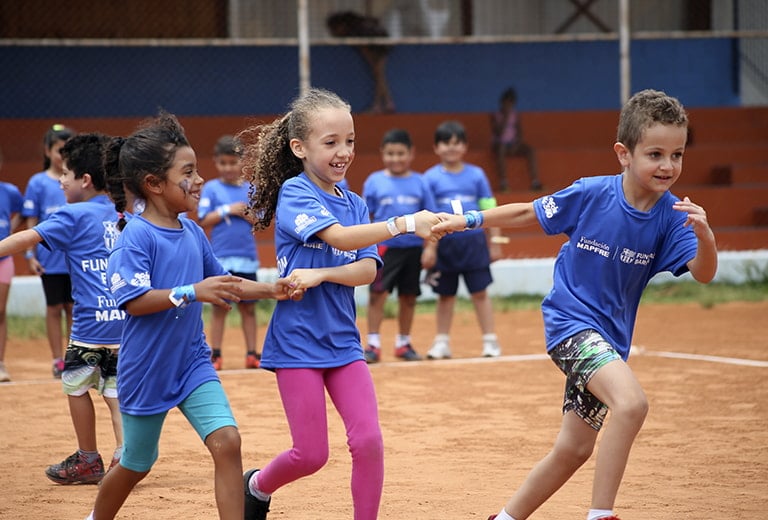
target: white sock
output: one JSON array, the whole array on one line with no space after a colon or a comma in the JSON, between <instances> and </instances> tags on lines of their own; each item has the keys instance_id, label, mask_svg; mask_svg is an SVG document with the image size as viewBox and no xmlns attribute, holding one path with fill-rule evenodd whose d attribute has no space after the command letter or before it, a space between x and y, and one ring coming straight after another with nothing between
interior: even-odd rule
<instances>
[{"instance_id":1,"label":"white sock","mask_svg":"<svg viewBox=\"0 0 768 520\"><path fill-rule=\"evenodd\" d=\"M260 471L256 471L251 477L249 481L249 488L251 495L258 499L262 501L268 501L272 495L265 493L258 489L257 484L257 476Z\"/></svg>"},{"instance_id":2,"label":"white sock","mask_svg":"<svg viewBox=\"0 0 768 520\"><path fill-rule=\"evenodd\" d=\"M497 342L497 335L494 333L491 333L487 334L483 334L482 337L482 341L485 342Z\"/></svg>"},{"instance_id":3,"label":"white sock","mask_svg":"<svg viewBox=\"0 0 768 520\"><path fill-rule=\"evenodd\" d=\"M449 343L450 338L449 334L436 334L434 341L434 343Z\"/></svg>"},{"instance_id":4,"label":"white sock","mask_svg":"<svg viewBox=\"0 0 768 520\"><path fill-rule=\"evenodd\" d=\"M503 508L499 514L498 513L495 520L514 520L516 519L507 513L506 512Z\"/></svg>"},{"instance_id":5,"label":"white sock","mask_svg":"<svg viewBox=\"0 0 768 520\"><path fill-rule=\"evenodd\" d=\"M93 513L93 511L91 511L91 513L84 519L87 520L94 520Z\"/></svg>"},{"instance_id":6,"label":"white sock","mask_svg":"<svg viewBox=\"0 0 768 520\"><path fill-rule=\"evenodd\" d=\"M586 520L598 520L602 518L606 518L612 516L613 516L613 511L604 509L590 509Z\"/></svg>"},{"instance_id":7,"label":"white sock","mask_svg":"<svg viewBox=\"0 0 768 520\"><path fill-rule=\"evenodd\" d=\"M396 340L395 344L396 348L402 347L407 345L411 343L411 339L410 335L407 335L399 334L396 336Z\"/></svg>"},{"instance_id":8,"label":"white sock","mask_svg":"<svg viewBox=\"0 0 768 520\"><path fill-rule=\"evenodd\" d=\"M375 348L380 348L381 344L380 334L378 333L369 333L367 336L367 342L368 346Z\"/></svg>"}]
</instances>

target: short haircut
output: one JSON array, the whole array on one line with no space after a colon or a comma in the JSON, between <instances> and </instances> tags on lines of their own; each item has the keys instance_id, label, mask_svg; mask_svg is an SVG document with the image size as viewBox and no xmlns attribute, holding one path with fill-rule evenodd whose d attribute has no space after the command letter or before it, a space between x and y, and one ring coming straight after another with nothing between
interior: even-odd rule
<instances>
[{"instance_id":1,"label":"short haircut","mask_svg":"<svg viewBox=\"0 0 768 520\"><path fill-rule=\"evenodd\" d=\"M639 92L632 96L621 110L617 132L617 141L623 144L631 153L640 140L644 131L654 124L672 125L685 128L688 124L688 116L680 101L661 91L647 89Z\"/></svg>"},{"instance_id":2,"label":"short haircut","mask_svg":"<svg viewBox=\"0 0 768 520\"><path fill-rule=\"evenodd\" d=\"M241 156L243 150L242 145L238 139L231 135L224 135L217 141L214 147L214 156L227 155L232 155Z\"/></svg>"},{"instance_id":3,"label":"short haircut","mask_svg":"<svg viewBox=\"0 0 768 520\"><path fill-rule=\"evenodd\" d=\"M406 130L395 128L386 132L383 137L381 145L383 146L387 144L402 144L409 148L412 148L412 142L410 134Z\"/></svg>"},{"instance_id":4,"label":"short haircut","mask_svg":"<svg viewBox=\"0 0 768 520\"><path fill-rule=\"evenodd\" d=\"M467 141L465 128L460 122L451 120L452 121L446 121L440 124L437 128L434 135L434 143L437 144L443 142L448 142L455 137L458 141L466 143Z\"/></svg>"}]
</instances>

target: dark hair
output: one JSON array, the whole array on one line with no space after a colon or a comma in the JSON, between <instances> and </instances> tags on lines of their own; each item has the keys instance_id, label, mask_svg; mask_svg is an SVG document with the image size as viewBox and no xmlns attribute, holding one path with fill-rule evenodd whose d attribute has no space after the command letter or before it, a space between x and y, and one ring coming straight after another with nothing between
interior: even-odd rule
<instances>
[{"instance_id":1,"label":"dark hair","mask_svg":"<svg viewBox=\"0 0 768 520\"><path fill-rule=\"evenodd\" d=\"M465 143L467 142L466 133L464 126L460 122L451 120L452 121L446 121L440 124L437 128L434 135L434 143L437 144L442 142L445 143L449 142L454 137L459 141Z\"/></svg>"},{"instance_id":2,"label":"dark hair","mask_svg":"<svg viewBox=\"0 0 768 520\"><path fill-rule=\"evenodd\" d=\"M47 153L55 144L60 141L66 141L71 137L75 135L75 131L61 124L56 123L49 127L43 137L44 148ZM51 165L50 159L47 154L44 154L43 163L43 169L47 170Z\"/></svg>"},{"instance_id":3,"label":"dark hair","mask_svg":"<svg viewBox=\"0 0 768 520\"><path fill-rule=\"evenodd\" d=\"M502 93L499 101L502 102L508 101L513 103L517 103L517 95L516 90L512 87L510 87L505 90Z\"/></svg>"},{"instance_id":4,"label":"dark hair","mask_svg":"<svg viewBox=\"0 0 768 520\"><path fill-rule=\"evenodd\" d=\"M383 137L381 145L382 147L387 144L402 144L409 148L412 148L412 142L410 134L406 130L395 128L386 132Z\"/></svg>"},{"instance_id":5,"label":"dark hair","mask_svg":"<svg viewBox=\"0 0 768 520\"><path fill-rule=\"evenodd\" d=\"M174 115L161 111L157 117L146 121L130 136L126 138L118 137L111 140L104 154L104 165L107 178L107 189L119 214L123 213L127 207L126 189L138 198L145 198L142 188L146 177L151 174L161 180L165 180L168 170L172 167L177 149L181 147L190 146L182 126ZM118 229L122 230L126 222L122 217L118 223Z\"/></svg>"},{"instance_id":6,"label":"dark hair","mask_svg":"<svg viewBox=\"0 0 768 520\"><path fill-rule=\"evenodd\" d=\"M62 147L60 152L69 169L72 170L76 179L82 178L86 173L90 174L95 190L102 191L106 189L106 184L103 160L103 154L111 138L101 133L88 133L74 136L67 140Z\"/></svg>"},{"instance_id":7,"label":"dark hair","mask_svg":"<svg viewBox=\"0 0 768 520\"><path fill-rule=\"evenodd\" d=\"M214 147L214 156L225 155L232 155L241 156L243 151L242 145L238 139L231 135L224 135L217 141Z\"/></svg>"},{"instance_id":8,"label":"dark hair","mask_svg":"<svg viewBox=\"0 0 768 520\"><path fill-rule=\"evenodd\" d=\"M647 89L634 94L627 102L621 110L617 132L617 141L622 143L631 153L640 140L644 131L656 123L681 127L688 127L688 116L680 101L661 91Z\"/></svg>"},{"instance_id":9,"label":"dark hair","mask_svg":"<svg viewBox=\"0 0 768 520\"><path fill-rule=\"evenodd\" d=\"M300 174L304 169L302 161L294 155L290 145L292 139L306 140L310 135L315 114L318 110L326 108L338 108L351 112L350 105L333 92L318 88L311 88L307 93L297 98L290 104L290 112L268 124L251 126L239 133L237 137L243 144L243 177L250 182L248 213L255 216L254 230L266 229L270 224L275 212L280 188L285 181Z\"/></svg>"}]
</instances>

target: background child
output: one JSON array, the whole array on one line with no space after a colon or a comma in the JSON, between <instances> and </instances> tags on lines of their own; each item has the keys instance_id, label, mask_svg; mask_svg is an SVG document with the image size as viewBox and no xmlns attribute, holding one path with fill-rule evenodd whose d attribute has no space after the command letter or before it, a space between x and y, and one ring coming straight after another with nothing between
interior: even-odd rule
<instances>
[{"instance_id":1,"label":"background child","mask_svg":"<svg viewBox=\"0 0 768 520\"><path fill-rule=\"evenodd\" d=\"M554 493L589 459L608 410L612 416L602 437L596 463L591 507L587 520L614 519L614 503L632 445L646 417L648 405L644 392L628 364L633 327L643 289L656 273L668 271L677 276L689 271L698 282L707 283L714 277L718 263L715 240L704 210L686 197L682 201L668 191L681 175L689 119L679 101L659 91L645 90L634 95L622 109L614 150L624 171L619 175L584 178L562 190L529 203L509 204L480 213L470 211L464 216L443 216L448 220L435 228L441 232L477 228L484 225L524 226L538 222L547 234L567 233L569 239L560 250L555 264L553 289L542 303L548 354L567 377L561 429L551 452L537 464L500 513L488 520L524 520Z\"/></svg>"},{"instance_id":2,"label":"background child","mask_svg":"<svg viewBox=\"0 0 768 520\"><path fill-rule=\"evenodd\" d=\"M220 178L208 181L203 187L198 212L199 224L208 230L214 252L222 266L234 276L256 281L259 264L258 254L252 230L252 223L246 214L249 185L242 177L241 164L241 146L231 135L225 135L218 140L214 148L214 163ZM256 306L254 301L241 301L237 305L241 320L241 325L246 347L245 368L258 368L260 356L256 349L257 335ZM223 367L223 360L221 351L226 317L228 310L220 306L213 306L209 333L207 337L212 347L212 361L217 371Z\"/></svg>"},{"instance_id":3,"label":"background child","mask_svg":"<svg viewBox=\"0 0 768 520\"><path fill-rule=\"evenodd\" d=\"M51 251L63 251L71 277L74 301L73 324L62 374L62 386L67 398L79 449L60 463L49 466L45 473L50 480L60 484L95 484L102 480L105 472L103 461L97 446L95 409L89 390L93 388L102 396L110 411L116 446L110 467L114 466L120 458L122 447L122 430L116 389L117 359L124 315L116 306L107 286L106 277L107 259L117 237L117 215L111 202L105 193L105 180L102 163L102 152L109 138L100 134L80 134L69 139L58 151L63 161L63 174L59 181L67 202L48 218L31 229L21 231L0 242L0 255L17 252L41 244Z\"/></svg>"},{"instance_id":4,"label":"background child","mask_svg":"<svg viewBox=\"0 0 768 520\"><path fill-rule=\"evenodd\" d=\"M426 249L430 254L424 254L423 239L417 236L407 234L385 240L378 247L384 266L377 270L376 278L369 288L368 327L367 347L365 351L366 362L373 363L380 361L381 340L379 332L384 316L384 307L391 291L397 286L399 308L398 313L398 334L395 341L395 356L406 361L420 360L421 356L412 348L410 335L414 316L417 297L421 294L420 283L422 266L430 269L435 262L434 248ZM393 128L384 135L381 146L381 155L384 169L371 173L364 183L362 195L371 214L371 221L384 222L391 217L416 212L423 209L436 210L431 191L420 174L411 171L410 166L414 157L412 141L407 131Z\"/></svg>"},{"instance_id":5,"label":"background child","mask_svg":"<svg viewBox=\"0 0 768 520\"><path fill-rule=\"evenodd\" d=\"M15 272L14 258L9 255L0 258L0 382L6 382L12 380L4 364L4 358L7 340L7 330L6 311L11 282ZM15 185L0 181L0 241L8 236L19 226L21 219L20 215L23 203L23 199L20 190ZM2 151L0 149L0 169L3 161Z\"/></svg>"},{"instance_id":6,"label":"background child","mask_svg":"<svg viewBox=\"0 0 768 520\"><path fill-rule=\"evenodd\" d=\"M352 463L351 487L356 520L373 520L377 517L383 482L383 446L375 393L370 372L365 363L356 318L354 287L373 282L379 262L375 244L406 232L429 237L431 225L438 219L427 211L391 218L387 222L369 223L369 211L360 196L337 187L354 159L355 130L349 104L331 92L312 88L307 94L293 101L290 112L268 125L248 128L240 134L245 144L244 171L254 185L255 195L251 203L252 214L258 215L256 228L265 228L275 219L275 243L279 275L287 277L297 290L306 290L303 301L278 301L266 334L262 356L262 367L275 372L294 447L280 454L261 470L252 469L245 473L245 520L265 520L272 494L282 486L319 470L327 462L329 453L325 390L344 421Z\"/></svg>"},{"instance_id":7,"label":"background child","mask_svg":"<svg viewBox=\"0 0 768 520\"><path fill-rule=\"evenodd\" d=\"M73 305L71 281L67 268L65 256L62 251L53 251L39 245L26 250L25 257L29 263L29 269L34 274L40 275L46 300L46 327L47 337L53 360L52 372L54 377L60 377L64 364L62 353L63 344L62 319L66 322L67 338L72 327L72 309ZM59 151L66 141L76 133L72 130L60 124L55 124L44 134L44 170L32 176L26 186L22 216L26 218L26 227L30 229L49 218L57 209L67 203L59 183L59 179L63 173L62 159Z\"/></svg>"},{"instance_id":8,"label":"background child","mask_svg":"<svg viewBox=\"0 0 768 520\"><path fill-rule=\"evenodd\" d=\"M429 359L451 358L450 334L460 275L470 294L482 334L482 355L488 357L500 356L501 351L494 329L494 319L491 299L485 290L492 282L490 263L501 256L500 245L490 244L483 230L474 230L466 233L446 237L438 244L430 243L426 249L437 248L437 261L428 278L438 296L437 311L437 335L427 355ZM462 162L468 148L464 126L456 121L446 121L438 126L435 132L434 150L441 162L427 170L423 176L433 194L438 210L453 213L455 206L468 210L488 209L497 206L484 171L480 167ZM498 230L492 230L493 235L498 234Z\"/></svg>"},{"instance_id":9,"label":"background child","mask_svg":"<svg viewBox=\"0 0 768 520\"><path fill-rule=\"evenodd\" d=\"M501 191L508 191L509 187L506 171L506 158L518 156L523 157L527 160L527 164L531 190L541 190L542 186L538 174L536 155L532 147L523 140L522 128L519 114L517 110L517 94L514 88L510 87L503 92L500 97L498 110L491 115L492 147L496 160L499 183Z\"/></svg>"},{"instance_id":10,"label":"background child","mask_svg":"<svg viewBox=\"0 0 768 520\"><path fill-rule=\"evenodd\" d=\"M127 222L122 217L117 226L123 229L109 258L108 277L115 303L127 313L122 338L118 385L124 432L124 450L120 463L107 474L100 487L90 519L107 520L115 516L135 485L147 475L158 456L158 442L164 420L170 408L178 407L195 429L213 456L215 471L215 494L220 519L241 520L243 516L242 469L239 434L226 396L210 359L210 349L205 342L201 314L202 302L226 306L243 298L283 297L283 284L267 284L245 280L229 275L218 262L202 229L189 218L178 218L184 212L196 212L203 180L198 173L195 153L188 143L182 127L174 116L164 113L126 139L114 139L107 150L105 161L109 190L118 212L123 213L127 206L126 190L146 202L144 211Z\"/></svg>"}]
</instances>

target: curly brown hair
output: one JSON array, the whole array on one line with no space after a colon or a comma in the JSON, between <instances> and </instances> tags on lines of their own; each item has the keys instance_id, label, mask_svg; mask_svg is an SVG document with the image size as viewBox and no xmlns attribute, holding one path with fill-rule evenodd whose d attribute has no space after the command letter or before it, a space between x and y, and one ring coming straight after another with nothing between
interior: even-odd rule
<instances>
[{"instance_id":1,"label":"curly brown hair","mask_svg":"<svg viewBox=\"0 0 768 520\"><path fill-rule=\"evenodd\" d=\"M683 106L678 99L672 97L661 91L647 89L638 92L632 96L621 110L617 133L617 141L623 143L631 153L640 140L644 131L656 123L681 127L688 127L688 116Z\"/></svg>"},{"instance_id":2,"label":"curly brown hair","mask_svg":"<svg viewBox=\"0 0 768 520\"><path fill-rule=\"evenodd\" d=\"M332 92L319 88L311 88L307 93L298 97L291 103L289 112L271 123L251 126L240 132L237 137L243 146L243 177L250 182L248 210L248 214L255 216L254 231L262 230L268 227L274 217L280 188L285 181L300 174L304 169L303 162L295 156L290 146L291 139L307 140L312 130L313 116L318 110L328 108L339 108L351 111L351 105Z\"/></svg>"}]
</instances>

